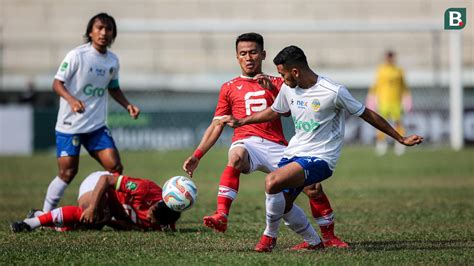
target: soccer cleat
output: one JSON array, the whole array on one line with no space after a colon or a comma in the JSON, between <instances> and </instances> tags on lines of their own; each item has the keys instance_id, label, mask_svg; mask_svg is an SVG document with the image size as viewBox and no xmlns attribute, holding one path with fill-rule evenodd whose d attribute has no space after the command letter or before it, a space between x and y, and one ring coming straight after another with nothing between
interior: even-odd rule
<instances>
[{"instance_id":1,"label":"soccer cleat","mask_svg":"<svg viewBox=\"0 0 474 266\"><path fill-rule=\"evenodd\" d=\"M210 216L205 216L203 219L204 225L217 231L220 232L224 233L225 232L227 228L227 224L228 220L226 215L221 213L216 213Z\"/></svg>"},{"instance_id":2,"label":"soccer cleat","mask_svg":"<svg viewBox=\"0 0 474 266\"><path fill-rule=\"evenodd\" d=\"M15 233L26 231L28 232L33 230L31 228L29 225L22 221L17 221L12 223L11 222L10 227L11 231Z\"/></svg>"},{"instance_id":3,"label":"soccer cleat","mask_svg":"<svg viewBox=\"0 0 474 266\"><path fill-rule=\"evenodd\" d=\"M334 224L329 224L331 225L324 226L320 226L324 245L326 247L349 248L349 245L345 242L338 238L334 233Z\"/></svg>"},{"instance_id":4,"label":"soccer cleat","mask_svg":"<svg viewBox=\"0 0 474 266\"><path fill-rule=\"evenodd\" d=\"M349 246L348 244L337 237L335 236L333 236L333 237L325 239L324 238L323 244L324 242L324 246L329 247L345 248L349 248Z\"/></svg>"},{"instance_id":5,"label":"soccer cleat","mask_svg":"<svg viewBox=\"0 0 474 266\"><path fill-rule=\"evenodd\" d=\"M260 240L255 247L254 250L258 252L271 252L276 245L276 240L278 239L269 236L263 235L262 236Z\"/></svg>"},{"instance_id":6,"label":"soccer cleat","mask_svg":"<svg viewBox=\"0 0 474 266\"><path fill-rule=\"evenodd\" d=\"M26 215L26 219L34 218L38 216L36 215L34 215L38 212L44 213L42 212L43 211L35 208L34 208L35 209L31 209Z\"/></svg>"},{"instance_id":7,"label":"soccer cleat","mask_svg":"<svg viewBox=\"0 0 474 266\"><path fill-rule=\"evenodd\" d=\"M317 250L324 249L324 245L323 242L319 242L321 243L315 245L311 245L305 241L301 243L292 247L291 250L297 251L300 250Z\"/></svg>"}]
</instances>

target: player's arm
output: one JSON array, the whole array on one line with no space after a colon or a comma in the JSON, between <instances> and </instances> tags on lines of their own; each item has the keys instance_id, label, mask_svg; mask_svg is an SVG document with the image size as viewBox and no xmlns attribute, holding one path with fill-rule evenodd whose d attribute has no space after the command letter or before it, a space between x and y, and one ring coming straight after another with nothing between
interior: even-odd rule
<instances>
[{"instance_id":1,"label":"player's arm","mask_svg":"<svg viewBox=\"0 0 474 266\"><path fill-rule=\"evenodd\" d=\"M386 120L375 112L369 109L370 108L365 108L364 112L362 113L360 117L373 126L391 137L400 143L407 146L411 146L419 144L423 141L423 137L417 135L413 135L406 137L401 136Z\"/></svg>"},{"instance_id":2,"label":"player's arm","mask_svg":"<svg viewBox=\"0 0 474 266\"><path fill-rule=\"evenodd\" d=\"M264 111L256 113L250 116L244 117L246 118L237 119L232 116L226 117L222 119L221 120L221 121L234 128L240 127L245 125L259 123L271 121L279 118L282 114L275 111L270 107L269 107L264 110Z\"/></svg>"},{"instance_id":3,"label":"player's arm","mask_svg":"<svg viewBox=\"0 0 474 266\"><path fill-rule=\"evenodd\" d=\"M204 154L208 152L216 142L222 133L223 129L225 125L219 118L214 118L210 125L206 130L200 142L193 155L192 155L186 159L183 165L183 169L188 175L192 177L193 173L198 166L200 160L204 155Z\"/></svg>"},{"instance_id":4,"label":"player's arm","mask_svg":"<svg viewBox=\"0 0 474 266\"><path fill-rule=\"evenodd\" d=\"M130 103L125 96L120 88L121 87L117 87L111 88L109 87L108 91L114 100L127 110L130 115L133 119L137 119L140 113L140 109L136 106Z\"/></svg>"},{"instance_id":5,"label":"player's arm","mask_svg":"<svg viewBox=\"0 0 474 266\"><path fill-rule=\"evenodd\" d=\"M117 184L119 177L114 175L101 175L92 193L91 200L89 205L83 212L81 216L80 221L84 223L94 223L99 220L99 212L98 208L100 201L104 196L108 188L113 187Z\"/></svg>"},{"instance_id":6,"label":"player's arm","mask_svg":"<svg viewBox=\"0 0 474 266\"><path fill-rule=\"evenodd\" d=\"M71 110L74 112L83 113L85 110L85 104L70 94L66 87L64 86L64 82L60 80L56 79L54 79L52 87L55 93L59 96L63 98L68 102L71 107Z\"/></svg>"}]
</instances>

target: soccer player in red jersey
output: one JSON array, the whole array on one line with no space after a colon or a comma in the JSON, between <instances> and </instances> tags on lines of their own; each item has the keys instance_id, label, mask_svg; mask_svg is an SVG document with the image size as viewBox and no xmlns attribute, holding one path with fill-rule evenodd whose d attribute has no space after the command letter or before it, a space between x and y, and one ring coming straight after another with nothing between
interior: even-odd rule
<instances>
[{"instance_id":1,"label":"soccer player in red jersey","mask_svg":"<svg viewBox=\"0 0 474 266\"><path fill-rule=\"evenodd\" d=\"M263 38L259 33L246 33L239 36L236 40L236 57L242 71L241 75L222 85L214 117L206 131L193 155L187 158L183 165L183 170L192 176L202 157L215 143L220 136L225 125L219 120L226 116L231 115L237 118L243 118L264 110L272 105L283 83L283 79L262 74L262 62L266 56ZM226 232L230 208L237 195L239 187L239 178L241 173L247 174L257 171L268 173L276 169L279 161L283 156L283 152L288 144L283 133L281 121L279 119L269 122L247 125L235 129L228 155L228 163L221 175L217 200L217 210L213 215L204 217L204 224L220 232ZM309 196L312 214L318 223L322 232L325 246L348 247L348 245L334 235L334 214L328 199L319 183L304 188L305 193ZM307 219L303 211L295 205L285 221L294 231L300 231L309 224L304 220L297 222L289 220Z\"/></svg>"},{"instance_id":2,"label":"soccer player in red jersey","mask_svg":"<svg viewBox=\"0 0 474 266\"><path fill-rule=\"evenodd\" d=\"M80 185L78 200L78 206L65 206L45 213L37 212L35 217L28 218L22 221L11 223L12 232L30 231L41 226L47 226L52 227L59 231L64 231L76 229L99 229L106 225L121 230L162 230L165 226L175 230L175 224L181 214L166 207L162 199L162 188L150 180L137 178L100 171L90 174Z\"/></svg>"}]
</instances>

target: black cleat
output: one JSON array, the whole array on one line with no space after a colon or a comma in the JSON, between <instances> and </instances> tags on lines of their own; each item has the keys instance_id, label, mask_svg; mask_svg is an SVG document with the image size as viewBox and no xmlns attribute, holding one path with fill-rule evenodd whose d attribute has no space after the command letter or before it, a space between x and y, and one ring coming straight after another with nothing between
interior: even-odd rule
<instances>
[{"instance_id":1,"label":"black cleat","mask_svg":"<svg viewBox=\"0 0 474 266\"><path fill-rule=\"evenodd\" d=\"M35 209L31 209L26 215L26 219L38 217L34 215L36 214L34 213L39 212L43 212L42 210L34 208Z\"/></svg>"},{"instance_id":2,"label":"black cleat","mask_svg":"<svg viewBox=\"0 0 474 266\"><path fill-rule=\"evenodd\" d=\"M11 222L10 227L11 231L15 233L26 231L27 232L32 231L31 227L29 225L22 221Z\"/></svg>"}]
</instances>

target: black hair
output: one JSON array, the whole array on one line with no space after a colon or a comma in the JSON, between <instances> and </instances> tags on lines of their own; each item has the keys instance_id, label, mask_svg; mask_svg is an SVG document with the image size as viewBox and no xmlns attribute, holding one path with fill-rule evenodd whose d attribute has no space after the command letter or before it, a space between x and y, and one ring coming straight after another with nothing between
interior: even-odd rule
<instances>
[{"instance_id":1,"label":"black hair","mask_svg":"<svg viewBox=\"0 0 474 266\"><path fill-rule=\"evenodd\" d=\"M274 64L277 65L282 65L286 68L299 67L303 67L308 66L307 60L303 50L296 46L292 45L284 48L277 54L273 60Z\"/></svg>"},{"instance_id":2,"label":"black hair","mask_svg":"<svg viewBox=\"0 0 474 266\"><path fill-rule=\"evenodd\" d=\"M257 43L262 52L264 49L264 41L263 36L257 33L251 32L249 33L245 33L238 36L235 43L236 48L236 50L239 42L248 41Z\"/></svg>"},{"instance_id":3,"label":"black hair","mask_svg":"<svg viewBox=\"0 0 474 266\"><path fill-rule=\"evenodd\" d=\"M155 205L157 206L153 214L158 223L163 226L174 225L181 215L181 213L170 209L171 208L168 208L164 202L165 201L160 201Z\"/></svg>"},{"instance_id":4,"label":"black hair","mask_svg":"<svg viewBox=\"0 0 474 266\"><path fill-rule=\"evenodd\" d=\"M93 26L95 21L98 20L112 27L113 33L111 44L113 43L117 35L117 29L115 19L111 16L106 13L99 13L91 18L88 23L86 30L86 32L83 37L86 43L93 41L89 35L92 31Z\"/></svg>"}]
</instances>

